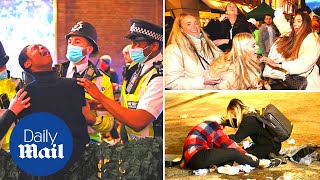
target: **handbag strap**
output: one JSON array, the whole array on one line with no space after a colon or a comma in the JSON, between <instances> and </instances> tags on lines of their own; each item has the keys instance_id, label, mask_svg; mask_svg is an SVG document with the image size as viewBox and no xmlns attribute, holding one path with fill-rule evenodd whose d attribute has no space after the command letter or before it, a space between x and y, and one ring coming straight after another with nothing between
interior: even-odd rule
<instances>
[{"instance_id":1,"label":"handbag strap","mask_svg":"<svg viewBox=\"0 0 320 180\"><path fill-rule=\"evenodd\" d=\"M311 68L313 69L307 74L306 78L310 75L313 70L315 65Z\"/></svg>"},{"instance_id":2,"label":"handbag strap","mask_svg":"<svg viewBox=\"0 0 320 180\"><path fill-rule=\"evenodd\" d=\"M313 70L315 65L311 68L313 69L304 77L306 78L310 75ZM294 74L286 74L285 77L289 76L290 75L296 75Z\"/></svg>"}]
</instances>

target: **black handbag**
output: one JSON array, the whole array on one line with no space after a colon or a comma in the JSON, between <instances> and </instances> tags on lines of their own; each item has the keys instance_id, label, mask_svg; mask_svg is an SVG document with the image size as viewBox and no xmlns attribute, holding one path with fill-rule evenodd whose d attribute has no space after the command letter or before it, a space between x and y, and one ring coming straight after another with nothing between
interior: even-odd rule
<instances>
[{"instance_id":1,"label":"black handbag","mask_svg":"<svg viewBox=\"0 0 320 180\"><path fill-rule=\"evenodd\" d=\"M288 89L295 90L305 90L308 84L307 77L310 75L314 68L314 65L312 69L309 73L308 73L306 77L297 75L293 75L287 74L285 77L284 84L286 84Z\"/></svg>"},{"instance_id":2,"label":"black handbag","mask_svg":"<svg viewBox=\"0 0 320 180\"><path fill-rule=\"evenodd\" d=\"M305 90L308 84L307 78L303 76L295 75L286 75L284 82L287 86L288 89L295 90Z\"/></svg>"}]
</instances>

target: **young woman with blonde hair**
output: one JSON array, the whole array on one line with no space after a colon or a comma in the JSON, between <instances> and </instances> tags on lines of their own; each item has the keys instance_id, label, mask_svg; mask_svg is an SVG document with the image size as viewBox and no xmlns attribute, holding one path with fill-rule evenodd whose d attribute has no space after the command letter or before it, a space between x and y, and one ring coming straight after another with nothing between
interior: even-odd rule
<instances>
[{"instance_id":1,"label":"young woman with blonde hair","mask_svg":"<svg viewBox=\"0 0 320 180\"><path fill-rule=\"evenodd\" d=\"M168 89L180 90L203 89L213 89L213 84L219 82L219 79L213 79L206 76L207 71L211 62L215 60L222 52L221 50L214 45L201 28L198 18L190 14L183 13L175 19L170 36L169 37L165 51L165 87Z\"/></svg>"},{"instance_id":2,"label":"young woman with blonde hair","mask_svg":"<svg viewBox=\"0 0 320 180\"><path fill-rule=\"evenodd\" d=\"M210 69L210 76L214 78L220 78L221 82L215 85L217 89L224 90L238 90L257 89L261 89L261 84L259 86L261 69L259 63L257 59L257 52L259 47L256 44L256 42L252 34L248 33L238 33L233 39L233 44L232 48L230 52L226 52L222 55L215 61L211 64Z\"/></svg>"},{"instance_id":3,"label":"young woman with blonde hair","mask_svg":"<svg viewBox=\"0 0 320 180\"><path fill-rule=\"evenodd\" d=\"M237 143L239 143L245 139L245 138L250 137L253 142L253 145L245 149L247 153L254 155L259 158L269 158L270 153L278 154L281 148L281 143L275 142L273 138L269 132L264 128L262 123L257 120L258 112L254 107L244 104L241 100L237 99L232 99L229 103L227 109L227 113L230 121L231 127L238 128L237 132L233 135L228 136Z\"/></svg>"},{"instance_id":4,"label":"young woman with blonde hair","mask_svg":"<svg viewBox=\"0 0 320 180\"><path fill-rule=\"evenodd\" d=\"M320 83L319 68L316 63L320 55L320 40L317 34L312 30L312 26L310 16L307 14L302 12L296 14L292 28L289 22L287 22L284 15L282 6L285 1L283 1L279 8L275 12L274 22L282 35L275 42L271 48L266 63L267 64L263 72L263 77L268 77L274 79L278 79L281 81L285 79L287 74L292 75L297 75L302 76L307 78L307 83L306 90L320 90Z\"/></svg>"}]
</instances>

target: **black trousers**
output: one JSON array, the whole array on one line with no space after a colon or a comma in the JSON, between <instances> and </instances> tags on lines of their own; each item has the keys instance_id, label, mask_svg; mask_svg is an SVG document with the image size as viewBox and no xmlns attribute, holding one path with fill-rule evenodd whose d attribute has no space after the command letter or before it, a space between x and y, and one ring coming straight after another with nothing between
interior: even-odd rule
<instances>
[{"instance_id":1,"label":"black trousers","mask_svg":"<svg viewBox=\"0 0 320 180\"><path fill-rule=\"evenodd\" d=\"M191 158L187 164L186 166L189 168L193 169L197 169L208 168L213 165L218 165L223 164L234 161L241 165L247 164L253 167L257 167L259 164L259 160L255 161L250 157L244 154L243 154L236 150L232 148L213 148L208 150L204 149L203 149L199 151L193 156Z\"/></svg>"},{"instance_id":2,"label":"black trousers","mask_svg":"<svg viewBox=\"0 0 320 180\"><path fill-rule=\"evenodd\" d=\"M244 150L246 151L250 154L254 155L260 159L265 158L270 158L269 155L271 153L276 153L274 154L278 155L280 150L281 150L281 143L278 143L274 142L274 144L255 144Z\"/></svg>"}]
</instances>

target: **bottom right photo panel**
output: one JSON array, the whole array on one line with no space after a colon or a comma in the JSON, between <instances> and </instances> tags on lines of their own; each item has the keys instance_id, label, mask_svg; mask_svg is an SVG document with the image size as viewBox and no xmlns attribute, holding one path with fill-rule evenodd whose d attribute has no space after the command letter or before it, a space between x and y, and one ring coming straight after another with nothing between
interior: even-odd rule
<instances>
[{"instance_id":1,"label":"bottom right photo panel","mask_svg":"<svg viewBox=\"0 0 320 180\"><path fill-rule=\"evenodd\" d=\"M320 110L319 92L223 92L205 92L201 91L187 92L165 91L165 179L266 179L280 180L285 179L320 179L320 124L319 120Z\"/></svg>"}]
</instances>

